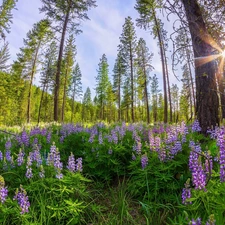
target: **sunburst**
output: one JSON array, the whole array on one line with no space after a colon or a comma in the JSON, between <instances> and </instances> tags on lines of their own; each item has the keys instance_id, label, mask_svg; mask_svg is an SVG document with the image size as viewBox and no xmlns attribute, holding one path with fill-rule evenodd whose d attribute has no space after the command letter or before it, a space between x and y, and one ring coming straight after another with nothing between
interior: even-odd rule
<instances>
[{"instance_id":1,"label":"sunburst","mask_svg":"<svg viewBox=\"0 0 225 225\"><path fill-rule=\"evenodd\" d=\"M216 51L217 49L217 54L208 55L208 56L199 57L195 58L195 66L198 67L210 62L211 61L218 59L216 58L221 58L222 64L224 64L225 54L225 48L223 51L221 48L212 37L208 34L206 34L200 33L199 36L202 40L203 41L208 44L212 46ZM224 66L223 65L222 66L220 61L220 67Z\"/></svg>"},{"instance_id":2,"label":"sunburst","mask_svg":"<svg viewBox=\"0 0 225 225\"><path fill-rule=\"evenodd\" d=\"M225 50L223 50L221 54L222 57L225 58Z\"/></svg>"}]
</instances>

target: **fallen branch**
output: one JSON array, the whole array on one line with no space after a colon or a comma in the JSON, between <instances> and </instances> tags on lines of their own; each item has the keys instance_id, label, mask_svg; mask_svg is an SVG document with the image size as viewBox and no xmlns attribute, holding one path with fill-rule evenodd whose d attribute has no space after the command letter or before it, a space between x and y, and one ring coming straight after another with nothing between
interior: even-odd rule
<instances>
[{"instance_id":1,"label":"fallen branch","mask_svg":"<svg viewBox=\"0 0 225 225\"><path fill-rule=\"evenodd\" d=\"M11 135L16 136L16 134L3 130L0 129L0 133L1 132Z\"/></svg>"}]
</instances>

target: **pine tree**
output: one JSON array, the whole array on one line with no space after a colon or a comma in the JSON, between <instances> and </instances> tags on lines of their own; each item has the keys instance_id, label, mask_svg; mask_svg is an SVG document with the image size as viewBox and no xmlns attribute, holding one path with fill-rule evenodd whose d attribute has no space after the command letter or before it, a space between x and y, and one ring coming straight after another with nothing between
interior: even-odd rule
<instances>
[{"instance_id":1,"label":"pine tree","mask_svg":"<svg viewBox=\"0 0 225 225\"><path fill-rule=\"evenodd\" d=\"M71 34L67 41L67 44L65 48L64 65L64 70L62 74L63 75L62 78L63 88L62 86L63 91L63 95L62 99L63 99L62 103L61 120L63 123L64 121L64 115L65 111L66 99L68 95L69 88L71 80L73 66L74 66L76 51L74 36L72 35Z\"/></svg>"},{"instance_id":2,"label":"pine tree","mask_svg":"<svg viewBox=\"0 0 225 225\"><path fill-rule=\"evenodd\" d=\"M131 103L132 100L131 99L130 78L128 77L126 77L124 82L123 85L123 99L121 105L123 111L125 110L124 120L127 122L130 122L130 117L129 110Z\"/></svg>"},{"instance_id":3,"label":"pine tree","mask_svg":"<svg viewBox=\"0 0 225 225\"><path fill-rule=\"evenodd\" d=\"M89 87L88 86L84 94L82 104L82 120L85 121L92 121L91 111L92 103L91 96L91 92Z\"/></svg>"},{"instance_id":4,"label":"pine tree","mask_svg":"<svg viewBox=\"0 0 225 225\"><path fill-rule=\"evenodd\" d=\"M61 64L63 56L64 44L65 39L67 31L72 31L77 33L79 32L77 28L81 20L85 20L88 19L87 12L90 8L95 6L95 0L69 0L65 1L59 0L41 0L44 5L40 10L41 12L45 12L47 16L53 20L58 26L54 27L61 33L61 35L58 58L57 63L57 69L55 79L54 102L54 120L58 122L58 103L60 84Z\"/></svg>"},{"instance_id":5,"label":"pine tree","mask_svg":"<svg viewBox=\"0 0 225 225\"><path fill-rule=\"evenodd\" d=\"M72 98L72 107L71 118L71 122L73 121L74 109L75 99L81 97L83 92L82 91L82 84L81 80L82 76L80 68L78 63L77 63L74 69L73 68L71 79L69 91L70 91L70 95Z\"/></svg>"},{"instance_id":6,"label":"pine tree","mask_svg":"<svg viewBox=\"0 0 225 225\"><path fill-rule=\"evenodd\" d=\"M153 56L154 55L149 53L149 50L144 39L142 38L140 38L138 42L137 49L137 59L136 59L138 71L138 88L141 95L144 98L146 110L147 122L150 123L149 103L149 99L148 86L150 77L149 76L150 71L154 68L153 67L151 64L152 58Z\"/></svg>"},{"instance_id":7,"label":"pine tree","mask_svg":"<svg viewBox=\"0 0 225 225\"><path fill-rule=\"evenodd\" d=\"M17 0L3 0L2 5L0 7L0 40L3 39L5 39L5 32L9 33L10 27L10 23L12 23L12 15L11 10L15 8Z\"/></svg>"},{"instance_id":8,"label":"pine tree","mask_svg":"<svg viewBox=\"0 0 225 225\"><path fill-rule=\"evenodd\" d=\"M186 75L184 79L189 80L188 87L190 92L190 96L191 114L191 120L195 115L196 108L195 95L195 87L194 89L195 84L193 78L192 72L193 68L193 62L192 57L193 59L193 53L190 47L189 43L191 40L190 36L187 32L186 28L184 28L180 27L177 33L174 44L174 48L176 49L175 54L173 54L173 65L183 64L183 71L186 71L185 74Z\"/></svg>"},{"instance_id":9,"label":"pine tree","mask_svg":"<svg viewBox=\"0 0 225 225\"><path fill-rule=\"evenodd\" d=\"M45 110L45 114L44 112L45 117L44 117L46 122L47 112L47 108L51 108L49 106L48 98L49 96L48 92L51 90L52 91L54 87L54 78L56 70L56 64L57 54L56 56L57 50L57 46L55 41L51 42L44 56L45 61L43 63L42 67L40 80L40 84L42 88L42 92L39 106L38 121L39 124L41 117L41 111L43 102L44 100Z\"/></svg>"},{"instance_id":10,"label":"pine tree","mask_svg":"<svg viewBox=\"0 0 225 225\"><path fill-rule=\"evenodd\" d=\"M150 1L142 0L137 0L137 2L135 6L135 8L139 13L140 18L137 19L137 25L142 28L146 29L150 28L154 30L155 35L158 39L159 46L162 65L163 82L164 102L164 123L167 123L168 119L168 113L167 94L167 90L166 71L165 56L164 45L161 27L160 26L160 22L156 16L156 12L157 8L161 8L162 4L162 0L148 0Z\"/></svg>"},{"instance_id":11,"label":"pine tree","mask_svg":"<svg viewBox=\"0 0 225 225\"><path fill-rule=\"evenodd\" d=\"M158 95L160 91L159 88L159 84L158 79L155 73L154 75L151 79L151 88L152 102L152 106L153 116L154 122L157 122L158 120Z\"/></svg>"},{"instance_id":12,"label":"pine tree","mask_svg":"<svg viewBox=\"0 0 225 225\"><path fill-rule=\"evenodd\" d=\"M18 58L16 62L14 63L14 67L12 68L17 68L17 73L19 73L20 78L24 79L29 81L28 88L28 92L27 113L27 122L29 123L31 119L30 111L31 103L32 86L37 67L39 60L38 61L39 55L39 51L42 45L44 45L51 37L52 33L49 26L49 21L45 19L46 20L42 20L34 25L33 29L27 33L27 39L24 39L24 41L25 47L21 48L19 54L17 54Z\"/></svg>"},{"instance_id":13,"label":"pine tree","mask_svg":"<svg viewBox=\"0 0 225 225\"><path fill-rule=\"evenodd\" d=\"M216 90L217 90L216 77L216 69L215 65L213 61L204 64L199 66L195 65L196 87L196 101L197 119L199 120L202 131L203 134L207 135L207 131L209 127L213 129L214 128L219 125L219 99ZM195 58L204 57L211 55L215 49L214 50L214 46L204 40L211 40L202 12L197 0L180 0L183 4L191 35L194 55Z\"/></svg>"},{"instance_id":14,"label":"pine tree","mask_svg":"<svg viewBox=\"0 0 225 225\"><path fill-rule=\"evenodd\" d=\"M100 114L99 116L101 120L104 120L105 118L106 96L107 98L107 89L110 82L109 79L109 67L106 56L107 55L103 54L98 65L99 66L98 73L96 80L97 84L96 85L96 93L99 109Z\"/></svg>"},{"instance_id":15,"label":"pine tree","mask_svg":"<svg viewBox=\"0 0 225 225\"><path fill-rule=\"evenodd\" d=\"M123 26L123 30L120 38L122 54L125 62L126 70L126 77L127 75L126 81L127 79L126 84L127 84L131 85L129 86L131 97L131 102L130 100L131 108L131 114L132 122L135 122L135 111L134 107L135 103L135 81L134 66L134 62L136 55L137 39L134 24L131 17L127 17Z\"/></svg>"},{"instance_id":16,"label":"pine tree","mask_svg":"<svg viewBox=\"0 0 225 225\"><path fill-rule=\"evenodd\" d=\"M6 71L8 69L9 65L6 64L10 57L8 45L8 42L6 42L0 50L0 71Z\"/></svg>"},{"instance_id":17,"label":"pine tree","mask_svg":"<svg viewBox=\"0 0 225 225\"><path fill-rule=\"evenodd\" d=\"M117 102L118 112L118 120L121 121L121 100L122 96L121 89L122 91L123 80L125 73L126 69L125 66L125 62L122 54L121 47L122 46L118 46L119 50L117 56L113 71L113 91L114 91Z\"/></svg>"}]
</instances>

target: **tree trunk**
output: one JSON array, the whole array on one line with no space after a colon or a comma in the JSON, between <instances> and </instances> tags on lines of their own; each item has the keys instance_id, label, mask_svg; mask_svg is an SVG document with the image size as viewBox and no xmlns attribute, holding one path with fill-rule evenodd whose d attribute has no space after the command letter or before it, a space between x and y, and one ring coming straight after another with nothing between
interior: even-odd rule
<instances>
[{"instance_id":1,"label":"tree trunk","mask_svg":"<svg viewBox=\"0 0 225 225\"><path fill-rule=\"evenodd\" d=\"M145 77L144 84L144 95L146 107L146 112L147 122L149 125L150 121L149 106L148 91L147 84L147 80L146 65L146 60L144 56L144 51L142 47L142 53L143 65L144 79Z\"/></svg>"},{"instance_id":2,"label":"tree trunk","mask_svg":"<svg viewBox=\"0 0 225 225\"><path fill-rule=\"evenodd\" d=\"M68 69L67 67L65 75L65 79L63 87L63 98L62 107L61 122L64 123L64 118L65 108L66 100L66 96L67 86L66 88L67 84L67 79L68 73Z\"/></svg>"},{"instance_id":3,"label":"tree trunk","mask_svg":"<svg viewBox=\"0 0 225 225\"><path fill-rule=\"evenodd\" d=\"M134 78L133 63L133 56L131 50L131 42L130 45L130 59L131 75L131 116L133 124L135 122L134 109Z\"/></svg>"},{"instance_id":4,"label":"tree trunk","mask_svg":"<svg viewBox=\"0 0 225 225\"><path fill-rule=\"evenodd\" d=\"M164 95L164 123L167 123L168 121L168 111L167 94L166 79L165 64L163 51L162 40L161 35L158 22L154 11L153 10L154 19L157 32L158 42L159 40L160 53L162 64L163 81Z\"/></svg>"},{"instance_id":5,"label":"tree trunk","mask_svg":"<svg viewBox=\"0 0 225 225\"><path fill-rule=\"evenodd\" d=\"M196 107L195 96L194 87L194 83L192 74L191 69L190 59L190 55L188 51L187 50L186 48L186 54L188 58L188 62L187 62L189 73L190 71L190 79L191 83L190 92L191 109L191 116L190 120L192 120L193 115L193 111L192 107L194 103L194 119L196 115ZM192 101L193 99L193 103L192 105Z\"/></svg>"},{"instance_id":6,"label":"tree trunk","mask_svg":"<svg viewBox=\"0 0 225 225\"><path fill-rule=\"evenodd\" d=\"M40 121L40 119L41 109L44 96L44 92L45 86L44 84L42 91L40 102L38 114L38 125Z\"/></svg>"},{"instance_id":7,"label":"tree trunk","mask_svg":"<svg viewBox=\"0 0 225 225\"><path fill-rule=\"evenodd\" d=\"M67 13L66 13L64 22L63 27L61 38L60 45L59 53L57 63L57 68L55 80L54 97L54 121L58 121L58 101L59 95L60 81L61 63L63 54L64 44L66 32L68 22L69 18L70 10L70 6L68 6L68 8Z\"/></svg>"},{"instance_id":8,"label":"tree trunk","mask_svg":"<svg viewBox=\"0 0 225 225\"><path fill-rule=\"evenodd\" d=\"M224 75L223 77L224 72L222 67L221 69L221 65L224 65L224 59L222 59L219 65L219 70L218 68L217 74L218 90L220 98L220 102L221 118L221 122L225 117L225 101L224 84L223 79Z\"/></svg>"},{"instance_id":9,"label":"tree trunk","mask_svg":"<svg viewBox=\"0 0 225 225\"><path fill-rule=\"evenodd\" d=\"M74 111L75 99L75 89L76 83L74 82L73 92L72 103L72 107L71 120L71 124L73 120Z\"/></svg>"},{"instance_id":10,"label":"tree trunk","mask_svg":"<svg viewBox=\"0 0 225 225\"><path fill-rule=\"evenodd\" d=\"M120 94L121 90L120 91L121 87L120 88L121 79L120 81L121 76L120 74L119 80L118 95L118 121L121 121L121 92Z\"/></svg>"},{"instance_id":11,"label":"tree trunk","mask_svg":"<svg viewBox=\"0 0 225 225\"><path fill-rule=\"evenodd\" d=\"M168 95L169 101L170 115L170 121L172 124L172 108L171 93L170 87L169 76L167 62L165 48L163 47L164 56L165 60L165 69L167 81ZM163 45L164 47L164 44Z\"/></svg>"},{"instance_id":12,"label":"tree trunk","mask_svg":"<svg viewBox=\"0 0 225 225\"><path fill-rule=\"evenodd\" d=\"M219 103L217 92L216 77L216 67L214 62L212 61L202 65L197 65L195 60L195 67L196 89L196 106L197 118L199 121L203 134L207 135L207 128L215 128L215 126L219 125L219 119L218 115ZM203 41L207 38L210 41L210 37L207 31L200 8L196 0L182 0L185 9L186 15L188 22L191 35L194 54L195 58L208 56L212 54L214 49L211 45Z\"/></svg>"}]
</instances>

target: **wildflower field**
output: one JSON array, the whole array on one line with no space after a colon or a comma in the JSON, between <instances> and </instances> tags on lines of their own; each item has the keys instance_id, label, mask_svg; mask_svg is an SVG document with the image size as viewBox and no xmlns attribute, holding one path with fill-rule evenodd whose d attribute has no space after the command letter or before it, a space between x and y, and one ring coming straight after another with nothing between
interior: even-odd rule
<instances>
[{"instance_id":1,"label":"wildflower field","mask_svg":"<svg viewBox=\"0 0 225 225\"><path fill-rule=\"evenodd\" d=\"M225 129L221 127L209 132L209 137L203 136L197 120L192 124L167 125L161 124L151 126L144 124L127 124L123 123L106 125L102 123L86 126L79 124L48 124L40 126L17 128L8 127L1 128L0 139L0 224L18 225L23 224L41 224L52 225L75 224L104 225L108 224L123 225L132 225L149 224L153 225L174 224L186 224L221 225L225 223Z\"/></svg>"}]
</instances>

